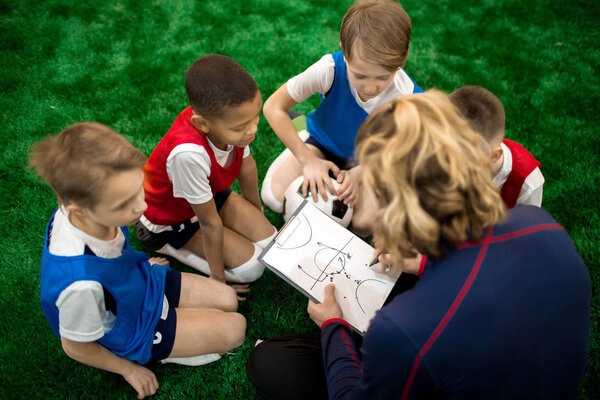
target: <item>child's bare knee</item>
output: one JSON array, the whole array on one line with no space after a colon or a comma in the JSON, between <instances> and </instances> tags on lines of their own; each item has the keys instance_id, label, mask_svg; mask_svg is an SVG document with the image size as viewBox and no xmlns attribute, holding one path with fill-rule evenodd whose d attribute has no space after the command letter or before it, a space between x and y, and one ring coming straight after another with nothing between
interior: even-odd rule
<instances>
[{"instance_id":1,"label":"child's bare knee","mask_svg":"<svg viewBox=\"0 0 600 400\"><path fill-rule=\"evenodd\" d=\"M230 286L226 286L224 289L224 295L219 299L221 300L220 309L227 312L237 312L238 306L237 293L235 289Z\"/></svg>"},{"instance_id":2,"label":"child's bare knee","mask_svg":"<svg viewBox=\"0 0 600 400\"><path fill-rule=\"evenodd\" d=\"M229 328L226 333L224 339L227 343L227 347L230 349L236 348L242 345L245 339L246 321L245 317L238 313L231 313L229 316Z\"/></svg>"}]
</instances>

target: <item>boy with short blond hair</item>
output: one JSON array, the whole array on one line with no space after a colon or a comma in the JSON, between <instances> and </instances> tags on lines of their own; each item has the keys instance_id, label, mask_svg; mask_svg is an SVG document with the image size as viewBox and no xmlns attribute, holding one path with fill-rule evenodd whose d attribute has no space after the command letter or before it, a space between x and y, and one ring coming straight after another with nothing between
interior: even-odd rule
<instances>
[{"instance_id":1,"label":"boy with short blond hair","mask_svg":"<svg viewBox=\"0 0 600 400\"><path fill-rule=\"evenodd\" d=\"M256 280L262 275L264 267L258 260L258 255L274 236L276 231L263 214L258 189L257 168L248 146L255 138L262 105L260 91L252 76L238 63L225 55L209 54L195 61L187 71L185 84L190 106L181 112L169 130L151 154L144 168L145 179L144 186L148 207L135 229L142 243L157 252L171 256L220 282L248 283ZM230 187L237 178L243 196L231 191ZM247 285L235 285L239 292L247 291Z\"/></svg>"},{"instance_id":2,"label":"boy with short blond hair","mask_svg":"<svg viewBox=\"0 0 600 400\"><path fill-rule=\"evenodd\" d=\"M94 367L121 374L138 393L138 398L154 394L158 386L154 373L141 365L151 361L172 362L189 365L199 365L219 359L220 355L242 344L245 333L245 318L237 312L236 293L232 288L203 277L171 270L164 258L149 258L144 254L130 248L127 226L136 222L145 210L142 167L146 157L124 138L104 125L86 122L75 124L33 146L29 163L56 193L60 205L48 223L41 264L41 302L44 313L55 334L60 337L64 351L75 360Z\"/></svg>"},{"instance_id":3,"label":"boy with short blond hair","mask_svg":"<svg viewBox=\"0 0 600 400\"><path fill-rule=\"evenodd\" d=\"M340 32L340 43L341 51L326 55L302 73L292 78L275 92L265 103L264 113L274 131L287 148L271 165L263 183L261 195L265 204L277 212L282 212L284 192L290 183L300 175L304 175L303 194L310 188L316 201L318 192L326 199L325 186L335 193L329 179L329 171L333 172L341 186L336 194L347 204L356 205L352 222L355 229L359 228L364 194L359 191L360 167L344 170L353 167L356 163L353 156L355 136L362 121L376 108L397 97L422 91L403 70L407 58L411 28L410 19L400 4L390 0L379 1L361 1L350 7L343 19ZM304 101L315 93L321 93L322 101L318 108L307 116L307 129L310 136L304 141L298 136L288 114L290 108Z\"/></svg>"},{"instance_id":4,"label":"boy with short blond hair","mask_svg":"<svg viewBox=\"0 0 600 400\"><path fill-rule=\"evenodd\" d=\"M544 178L539 168L541 164L521 145L505 138L505 111L501 101L492 93L481 86L470 85L459 88L449 95L450 99L470 125L472 129L484 137L490 148L490 156L492 164L493 183L500 188L501 196L507 207L511 208L518 204L534 205L540 207L542 202Z\"/></svg>"}]
</instances>

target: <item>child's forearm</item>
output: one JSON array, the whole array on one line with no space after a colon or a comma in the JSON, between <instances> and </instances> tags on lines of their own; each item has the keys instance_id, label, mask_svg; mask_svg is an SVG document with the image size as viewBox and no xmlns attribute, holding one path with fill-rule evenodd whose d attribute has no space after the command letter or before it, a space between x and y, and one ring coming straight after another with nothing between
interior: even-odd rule
<instances>
[{"instance_id":1,"label":"child's forearm","mask_svg":"<svg viewBox=\"0 0 600 400\"><path fill-rule=\"evenodd\" d=\"M212 278L221 282L225 283L225 277L223 255L223 226L221 222L217 224L201 224L202 242L204 253L210 269Z\"/></svg>"},{"instance_id":2,"label":"child's forearm","mask_svg":"<svg viewBox=\"0 0 600 400\"><path fill-rule=\"evenodd\" d=\"M116 355L99 344L95 342L77 342L62 338L61 339L63 349L68 356L73 359L84 364L97 368L122 375L127 374L132 368L133 362L125 358Z\"/></svg>"},{"instance_id":3,"label":"child's forearm","mask_svg":"<svg viewBox=\"0 0 600 400\"><path fill-rule=\"evenodd\" d=\"M238 179L239 184L243 197L254 205L258 209L262 211L262 205L259 194L258 185L258 174L255 160L250 155L244 159Z\"/></svg>"},{"instance_id":4,"label":"child's forearm","mask_svg":"<svg viewBox=\"0 0 600 400\"><path fill-rule=\"evenodd\" d=\"M292 121L286 111L279 111L273 114L271 119L267 118L273 130L286 147L291 151L301 164L305 163L307 159L313 155L303 141L299 137Z\"/></svg>"},{"instance_id":5,"label":"child's forearm","mask_svg":"<svg viewBox=\"0 0 600 400\"><path fill-rule=\"evenodd\" d=\"M246 181L248 182L239 181L240 185L240 189L244 198L254 205L258 210L262 210L262 205L259 194L257 178L257 174L253 181L252 180Z\"/></svg>"},{"instance_id":6,"label":"child's forearm","mask_svg":"<svg viewBox=\"0 0 600 400\"><path fill-rule=\"evenodd\" d=\"M208 262L212 278L225 283L225 277L223 255L223 236L224 232L223 223L217 211L215 203L212 200L203 204L191 204L192 207L199 221L200 229L202 235L201 244L205 259Z\"/></svg>"},{"instance_id":7,"label":"child's forearm","mask_svg":"<svg viewBox=\"0 0 600 400\"><path fill-rule=\"evenodd\" d=\"M287 82L277 90L265 103L263 110L265 117L275 133L283 143L303 165L305 160L313 155L305 144L298 136L292 121L288 113L289 109L298 104L289 94L287 88Z\"/></svg>"},{"instance_id":8,"label":"child's forearm","mask_svg":"<svg viewBox=\"0 0 600 400\"><path fill-rule=\"evenodd\" d=\"M137 392L139 398L154 394L158 388L158 383L153 372L139 364L131 361L123 357L118 356L96 342L76 342L61 337L62 347L67 355L71 358L84 364L111 372L120 374Z\"/></svg>"}]
</instances>

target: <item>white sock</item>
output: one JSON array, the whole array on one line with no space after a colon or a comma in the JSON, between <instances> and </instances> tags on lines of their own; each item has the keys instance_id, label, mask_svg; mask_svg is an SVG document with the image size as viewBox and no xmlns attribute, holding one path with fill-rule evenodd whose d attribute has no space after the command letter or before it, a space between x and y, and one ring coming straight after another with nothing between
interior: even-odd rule
<instances>
[{"instance_id":1,"label":"white sock","mask_svg":"<svg viewBox=\"0 0 600 400\"><path fill-rule=\"evenodd\" d=\"M308 139L310 135L308 131L305 129L303 130L298 132L298 135L303 142L304 142Z\"/></svg>"},{"instance_id":2,"label":"white sock","mask_svg":"<svg viewBox=\"0 0 600 400\"><path fill-rule=\"evenodd\" d=\"M276 228L274 228L274 233L270 236L266 238L256 242L253 243L262 249L266 248L266 247L274 238L277 234L278 232Z\"/></svg>"},{"instance_id":3,"label":"white sock","mask_svg":"<svg viewBox=\"0 0 600 400\"><path fill-rule=\"evenodd\" d=\"M261 194L262 201L273 211L277 213L283 213L283 203L276 199L272 192L272 178L274 174L289 157L294 155L287 147L272 163L269 168L262 183ZM302 141L306 141L308 139L309 135L308 131L304 130L297 132Z\"/></svg>"},{"instance_id":4,"label":"white sock","mask_svg":"<svg viewBox=\"0 0 600 400\"><path fill-rule=\"evenodd\" d=\"M273 211L277 213L283 213L283 203L277 200L274 195L272 191L272 178L274 174L280 167L292 154L290 150L286 148L275 160L270 166L266 174L262 184L261 193L261 198L265 205Z\"/></svg>"},{"instance_id":5,"label":"white sock","mask_svg":"<svg viewBox=\"0 0 600 400\"><path fill-rule=\"evenodd\" d=\"M227 282L240 283L247 283L254 282L262 276L264 270L264 266L258 259L258 257L263 250L254 243L254 254L250 259L240 266L232 269L225 269L225 275Z\"/></svg>"},{"instance_id":6,"label":"white sock","mask_svg":"<svg viewBox=\"0 0 600 400\"><path fill-rule=\"evenodd\" d=\"M190 366L197 366L204 365L218 360L222 357L217 353L212 353L208 354L201 355L188 357L172 357L164 359L159 362L164 363L173 363Z\"/></svg>"},{"instance_id":7,"label":"white sock","mask_svg":"<svg viewBox=\"0 0 600 400\"><path fill-rule=\"evenodd\" d=\"M206 275L210 276L211 274L209 265L207 261L201 257L190 251L184 248L176 249L169 245L170 244L166 244L160 249L156 251L159 253L168 255L189 266L201 272Z\"/></svg>"},{"instance_id":8,"label":"white sock","mask_svg":"<svg viewBox=\"0 0 600 400\"><path fill-rule=\"evenodd\" d=\"M233 269L225 269L225 273L226 281L237 283L247 283L255 281L262 276L264 269L264 265L258 261L258 257L262 251L260 247L254 244L254 254L250 259L240 266ZM159 253L168 255L208 276L212 276L208 262L204 259L184 248L175 249L167 243L164 247L156 251ZM271 240L277 231L272 236L263 240Z\"/></svg>"}]
</instances>

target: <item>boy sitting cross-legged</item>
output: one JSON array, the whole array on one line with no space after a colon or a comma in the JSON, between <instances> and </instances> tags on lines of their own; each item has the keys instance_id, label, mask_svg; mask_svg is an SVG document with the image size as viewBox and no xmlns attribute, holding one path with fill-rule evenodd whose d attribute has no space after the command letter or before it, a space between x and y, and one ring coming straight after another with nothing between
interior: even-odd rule
<instances>
[{"instance_id":1,"label":"boy sitting cross-legged","mask_svg":"<svg viewBox=\"0 0 600 400\"><path fill-rule=\"evenodd\" d=\"M287 148L270 166L263 183L261 195L265 205L277 212L283 212L284 193L289 185L299 176L304 176L302 191L305 196L309 187L315 201L318 193L327 200L325 186L332 193L336 193L329 177L330 170L341 184L337 194L340 200L354 207L353 230L362 234L368 234L371 230L371 214L376 200L361 184L361 169L354 156L354 142L359 127L368 115L380 106L398 97L424 91L408 75L403 69L407 60L412 21L401 5L393 0L375 1L358 1L349 8L342 21L340 31L340 51L325 55L303 72L287 81L265 102L264 114L275 133ZM291 108L303 102L316 93L320 93L322 100L318 108L307 116L307 136L298 135L288 112Z\"/></svg>"},{"instance_id":2,"label":"boy sitting cross-legged","mask_svg":"<svg viewBox=\"0 0 600 400\"><path fill-rule=\"evenodd\" d=\"M60 337L64 351L75 360L94 367L121 374L138 393L139 398L156 393L158 384L154 373L141 365L151 361L172 362L189 365L199 365L219 359L220 355L243 343L246 323L244 317L237 313L237 300L234 288L200 276L171 270L164 258L149 258L130 247L127 226L138 220L146 208L142 183L145 156L124 138L106 126L96 123L78 123L32 147L30 163L58 196L59 206L48 224L42 258L41 285L41 302L44 313L55 334Z\"/></svg>"},{"instance_id":3,"label":"boy sitting cross-legged","mask_svg":"<svg viewBox=\"0 0 600 400\"><path fill-rule=\"evenodd\" d=\"M144 188L148 207L135 228L142 243L160 253L169 255L221 282L253 282L262 275L264 267L257 259L260 252L274 236L276 231L263 214L258 189L256 164L247 146L255 139L262 104L261 95L253 78L243 67L227 56L212 54L199 58L187 71L185 83L190 106L181 112L170 129L154 150L144 168L145 177ZM237 178L243 197L231 191L230 186ZM238 292L248 290L242 285L236 285Z\"/></svg>"}]
</instances>

